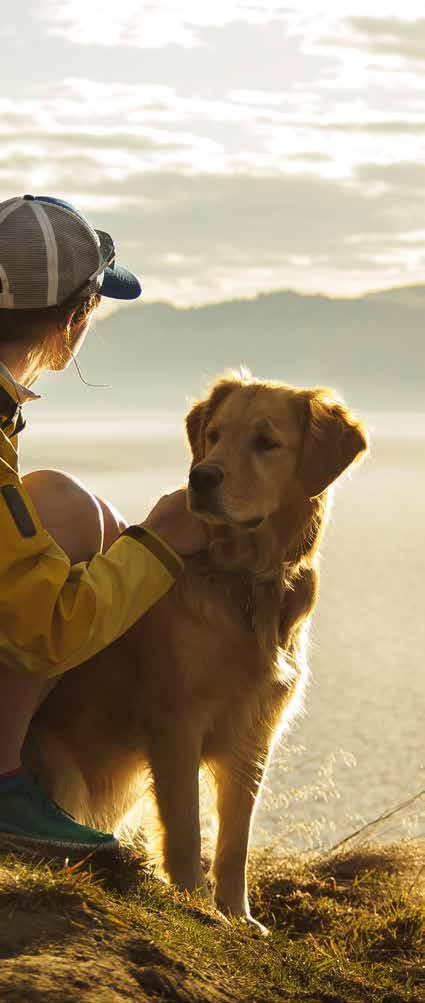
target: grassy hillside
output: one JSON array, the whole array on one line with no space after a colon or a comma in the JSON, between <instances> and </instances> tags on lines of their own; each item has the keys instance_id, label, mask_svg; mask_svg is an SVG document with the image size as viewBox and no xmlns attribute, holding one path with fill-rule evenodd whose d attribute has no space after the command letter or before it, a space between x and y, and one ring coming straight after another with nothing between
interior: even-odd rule
<instances>
[{"instance_id":1,"label":"grassy hillside","mask_svg":"<svg viewBox=\"0 0 425 1003\"><path fill-rule=\"evenodd\" d=\"M179 894L152 877L141 859L127 855L102 871L92 874L87 862L63 869L57 864L38 863L15 856L4 847L0 856L0 996L2 1003L116 1003L123 1001L167 1000L183 1003L267 1003L283 999L295 1003L414 1003L425 1000L425 846L407 842L385 847L370 846L333 856L284 856L279 859L266 852L252 856L251 883L254 912L272 931L267 939L236 922L226 923L202 903Z\"/></svg>"},{"instance_id":2,"label":"grassy hillside","mask_svg":"<svg viewBox=\"0 0 425 1003\"><path fill-rule=\"evenodd\" d=\"M291 291L262 294L251 300L236 300L188 309L178 309L168 304L150 303L124 308L97 324L80 357L85 376L93 384L112 384L112 389L90 389L80 384L74 370L44 381L48 396L47 408L59 411L115 413L121 408L134 412L152 409L185 411L187 397L198 396L206 382L224 369L246 364L256 375L306 385L321 383L335 386L354 405L364 410L424 410L423 390L425 370L424 336L425 318L425 286L412 286L351 299L335 299L318 295L301 295ZM36 406L40 414L45 404Z\"/></svg>"}]
</instances>

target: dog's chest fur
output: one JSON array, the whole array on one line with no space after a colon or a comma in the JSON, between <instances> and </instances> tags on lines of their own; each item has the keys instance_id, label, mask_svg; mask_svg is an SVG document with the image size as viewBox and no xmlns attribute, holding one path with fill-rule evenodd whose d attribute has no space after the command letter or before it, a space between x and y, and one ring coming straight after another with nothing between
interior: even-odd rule
<instances>
[{"instance_id":1,"label":"dog's chest fur","mask_svg":"<svg viewBox=\"0 0 425 1003\"><path fill-rule=\"evenodd\" d=\"M195 703L202 706L209 716L227 712L233 701L239 704L254 691L258 694L271 688L287 692L292 682L278 644L280 609L282 591L281 582L257 583L248 575L217 571L194 559L186 562L185 573L170 592L129 632L126 641L137 660L141 702L152 707L152 702L170 711L176 707Z\"/></svg>"},{"instance_id":2,"label":"dog's chest fur","mask_svg":"<svg viewBox=\"0 0 425 1003\"><path fill-rule=\"evenodd\" d=\"M234 745L239 735L250 730L254 718L267 728L276 728L282 712L297 687L299 673L293 657L289 666L277 640L282 592L281 583L272 582L257 586L248 577L200 568L197 560L187 560L184 573L169 592L149 610L127 634L86 664L64 676L44 706L41 717L56 730L68 733L70 743L76 747L84 746L94 732L108 736L113 722L114 746L107 762L102 752L101 771L112 768L112 757L136 752L149 760L149 742L157 736L195 728L202 738L204 754L208 760L220 749Z\"/></svg>"}]
</instances>

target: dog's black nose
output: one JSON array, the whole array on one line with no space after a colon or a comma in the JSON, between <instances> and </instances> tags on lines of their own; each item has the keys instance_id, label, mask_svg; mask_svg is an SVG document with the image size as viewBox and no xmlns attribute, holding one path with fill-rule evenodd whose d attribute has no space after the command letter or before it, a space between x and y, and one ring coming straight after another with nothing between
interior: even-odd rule
<instances>
[{"instance_id":1,"label":"dog's black nose","mask_svg":"<svg viewBox=\"0 0 425 1003\"><path fill-rule=\"evenodd\" d=\"M191 488L195 491L205 493L218 487L223 480L224 474L221 468L215 464L211 464L199 463L192 468L189 477L189 481Z\"/></svg>"}]
</instances>

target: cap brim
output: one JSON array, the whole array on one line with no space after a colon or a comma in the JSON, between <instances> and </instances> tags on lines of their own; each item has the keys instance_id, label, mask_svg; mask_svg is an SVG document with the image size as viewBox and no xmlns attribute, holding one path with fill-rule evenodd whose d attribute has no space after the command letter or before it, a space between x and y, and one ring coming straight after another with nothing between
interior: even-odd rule
<instances>
[{"instance_id":1,"label":"cap brim","mask_svg":"<svg viewBox=\"0 0 425 1003\"><path fill-rule=\"evenodd\" d=\"M101 296L124 300L132 300L138 298L141 294L142 288L138 278L132 273L119 265L115 265L114 269L108 268L105 269L102 285L99 291Z\"/></svg>"}]
</instances>

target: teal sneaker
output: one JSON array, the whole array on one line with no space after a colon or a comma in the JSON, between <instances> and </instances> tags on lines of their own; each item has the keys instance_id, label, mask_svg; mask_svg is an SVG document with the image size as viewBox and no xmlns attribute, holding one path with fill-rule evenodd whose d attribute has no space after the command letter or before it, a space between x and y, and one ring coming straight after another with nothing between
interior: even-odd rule
<instances>
[{"instance_id":1,"label":"teal sneaker","mask_svg":"<svg viewBox=\"0 0 425 1003\"><path fill-rule=\"evenodd\" d=\"M111 834L105 834L94 829L77 823L72 815L47 797L38 783L22 773L9 778L0 779L0 836L20 845L27 845L35 849L44 848L46 852L63 851L69 853L116 849L119 841Z\"/></svg>"}]
</instances>

